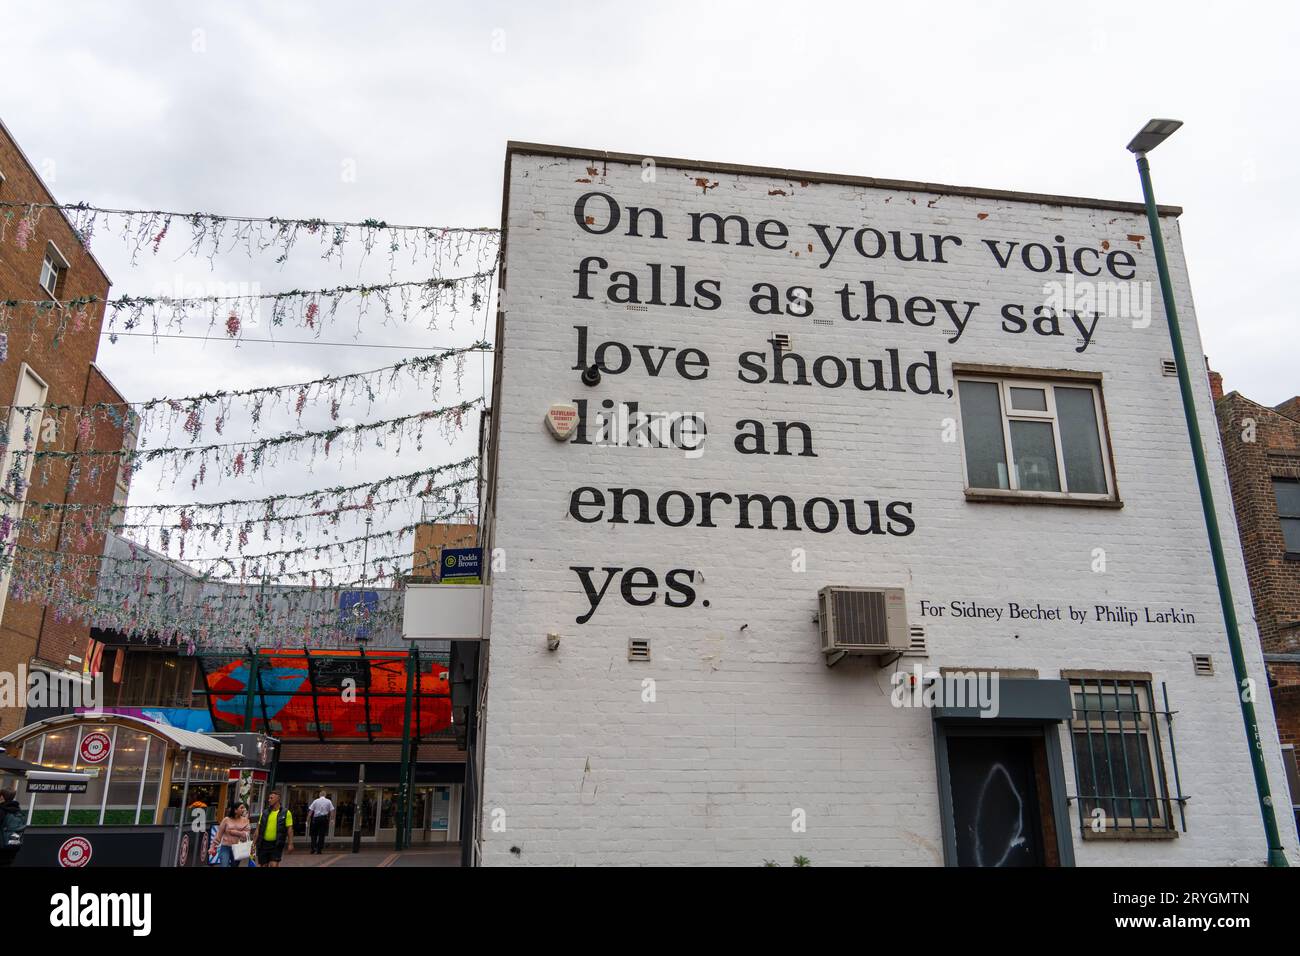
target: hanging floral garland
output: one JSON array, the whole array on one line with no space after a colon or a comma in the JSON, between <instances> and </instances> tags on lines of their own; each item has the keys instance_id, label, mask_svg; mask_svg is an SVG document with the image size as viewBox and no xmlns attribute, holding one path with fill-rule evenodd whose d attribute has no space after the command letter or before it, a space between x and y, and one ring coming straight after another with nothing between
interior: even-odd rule
<instances>
[{"instance_id":1,"label":"hanging floral garland","mask_svg":"<svg viewBox=\"0 0 1300 956\"><path fill-rule=\"evenodd\" d=\"M65 541L70 549L82 552L95 549L103 536L111 532L127 535L141 546L169 555L175 546L179 559L185 559L187 549L193 554L196 548L215 546L229 548L234 541L232 529L242 529L250 536L260 530L259 541L283 544L306 541L310 533L327 534L349 517L386 522L399 512L414 523L420 511L429 505L447 500L449 491L458 497L477 483L478 477L471 475L452 482L426 488L416 493L377 499L371 497L358 503L289 514L273 514L239 520L194 520L193 512L183 506L174 520L161 523L123 521L112 506L101 507L96 513L85 509L58 522L42 511L16 520L0 518L0 542L21 537L25 544L46 546Z\"/></svg>"},{"instance_id":2,"label":"hanging floral garland","mask_svg":"<svg viewBox=\"0 0 1300 956\"><path fill-rule=\"evenodd\" d=\"M33 343L45 328L54 326L53 344L57 347L69 331L78 333L95 326L96 314L108 315L103 330L115 345L119 333L136 334L141 329L154 336L185 334L187 319L204 321L209 335L215 330L228 339L240 339L246 329L265 327L263 309L270 306L269 327L297 327L318 337L325 328L338 320L341 306L356 304L355 314L348 312L359 332L362 321L378 311L383 325L409 324L415 316L427 315L426 329L437 329L439 315L450 312L453 320L458 310L466 306L476 312L488 299L494 268L465 275L422 280L265 293L184 297L124 295L104 300L92 295L58 302L48 299L0 299L0 331L10 335L25 326Z\"/></svg>"},{"instance_id":3,"label":"hanging floral garland","mask_svg":"<svg viewBox=\"0 0 1300 956\"><path fill-rule=\"evenodd\" d=\"M473 472L478 464L478 456L472 455L455 462L361 483L323 488L294 494L279 494L266 497L205 502L132 504L121 505L96 503L54 502L27 502L26 511L37 509L44 513L90 514L97 520L102 517L139 515L143 519L177 513L177 524L214 511L212 522L218 524L250 520L267 521L275 519L281 507L294 502L305 502L313 514L324 514L360 507L389 487L403 489L406 495L425 495L434 493L436 478L467 470Z\"/></svg>"},{"instance_id":4,"label":"hanging floral garland","mask_svg":"<svg viewBox=\"0 0 1300 956\"><path fill-rule=\"evenodd\" d=\"M373 435L373 448L399 453L407 443L414 442L416 452L422 451L425 431L431 424L437 427L448 442L463 429L468 413L483 401L481 397L454 405L373 422L336 426L328 429L287 433L262 439L233 443L127 449L85 449L73 451L32 450L35 438L30 423L26 429L22 449L14 452L12 477L21 479L21 459L30 458L44 481L48 480L50 466L57 462L72 462L74 470L87 469L89 479L98 482L107 463L120 464L127 480L143 465L162 460L164 481L169 472L174 485L195 461L199 469L190 482L192 490L212 478L252 476L290 461L302 462L300 455L305 449L308 465L316 462L318 456L327 460L336 448L359 455L368 435ZM69 477L69 490L75 489L83 478L76 473Z\"/></svg>"},{"instance_id":5,"label":"hanging floral garland","mask_svg":"<svg viewBox=\"0 0 1300 956\"><path fill-rule=\"evenodd\" d=\"M61 620L74 620L133 636L151 635L173 641L186 640L208 645L209 641L195 631L236 633L256 625L259 634L294 633L305 627L338 624L337 611L320 610L322 600L332 605L339 591L357 589L401 590L408 575L421 569L403 572L400 568L412 558L408 553L377 557L360 564L344 565L302 573L299 577L311 584L272 584L268 579L230 582L203 575L160 572L152 568L136 574L123 575L105 571L102 582L70 573L64 568L33 576L20 569L18 582L12 589L13 599L39 601ZM365 573L339 574L344 567L362 567ZM368 624L377 623L373 614Z\"/></svg>"},{"instance_id":6,"label":"hanging floral garland","mask_svg":"<svg viewBox=\"0 0 1300 956\"><path fill-rule=\"evenodd\" d=\"M406 383L428 389L435 398L442 387L445 366L451 362L457 392L463 385L466 359L469 354L491 350L488 342L478 342L473 345L405 359L389 366L362 372L323 376L306 382L232 390L221 390L177 398L156 398L141 402L115 403L102 402L83 406L48 403L40 406L0 405L0 421L6 421L12 409L34 417L38 411L57 422L57 434L76 433L79 443L94 442L98 427L106 425L117 431L129 425L139 433L151 433L166 427L165 441L171 439L178 425L192 444L210 427L221 436L237 405L244 410L256 431L266 413L289 409L300 420L307 408L328 410L331 419L337 421L342 410L364 402L368 410L378 399L391 396Z\"/></svg>"},{"instance_id":7,"label":"hanging floral garland","mask_svg":"<svg viewBox=\"0 0 1300 956\"><path fill-rule=\"evenodd\" d=\"M106 234L116 235L127 245L133 267L146 249L156 256L166 244L180 255L207 258L212 265L219 254L242 251L250 258L255 254L273 254L277 264L284 264L301 239L316 243L324 260L342 263L348 249L360 246L362 264L375 252L387 253L390 277L400 261L469 261L482 264L495 260L501 230L489 227L449 227L398 225L374 218L353 222L224 215L212 213L99 207L86 203L64 204L0 201L0 243L8 237L18 249L25 250L33 239L42 210L58 209L65 215L87 249L101 226Z\"/></svg>"}]
</instances>

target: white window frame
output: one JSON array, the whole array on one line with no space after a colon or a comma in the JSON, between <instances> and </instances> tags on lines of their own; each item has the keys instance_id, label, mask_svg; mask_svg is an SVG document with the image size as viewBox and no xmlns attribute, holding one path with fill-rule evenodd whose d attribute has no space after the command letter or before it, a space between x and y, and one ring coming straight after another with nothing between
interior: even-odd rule
<instances>
[{"instance_id":1,"label":"white window frame","mask_svg":"<svg viewBox=\"0 0 1300 956\"><path fill-rule=\"evenodd\" d=\"M57 301L60 287L70 268L70 264L54 242L50 241L47 245L45 256L43 260L39 283L41 287L51 298ZM53 277L52 287L46 284L48 275Z\"/></svg>"},{"instance_id":2,"label":"white window frame","mask_svg":"<svg viewBox=\"0 0 1300 956\"><path fill-rule=\"evenodd\" d=\"M958 372L955 376L958 393L958 417L960 421L960 388L963 381L998 385L1003 442L1007 469L1008 489L971 486L963 433L960 444L964 487L969 493L1022 498L1076 500L1108 502L1116 500L1117 494L1112 467L1110 438L1103 407L1100 382L1090 379L1001 377L987 374ZM1106 487L1105 493L1069 492L1054 392L1056 386L1091 390ZM1011 438L1011 421L1046 421L1052 425L1058 478L1063 490L1059 491L1021 489ZM1011 403L1011 389L1040 389L1046 394L1046 411L1013 409Z\"/></svg>"}]
</instances>

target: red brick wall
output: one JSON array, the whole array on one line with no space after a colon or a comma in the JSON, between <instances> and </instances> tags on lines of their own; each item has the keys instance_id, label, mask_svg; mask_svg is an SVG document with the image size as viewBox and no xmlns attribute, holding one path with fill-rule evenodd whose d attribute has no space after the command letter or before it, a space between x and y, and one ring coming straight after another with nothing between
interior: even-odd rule
<instances>
[{"instance_id":1,"label":"red brick wall","mask_svg":"<svg viewBox=\"0 0 1300 956\"><path fill-rule=\"evenodd\" d=\"M1280 740L1282 744L1293 744L1300 750L1300 662L1295 663L1274 663L1269 665L1269 674Z\"/></svg>"},{"instance_id":2,"label":"red brick wall","mask_svg":"<svg viewBox=\"0 0 1300 956\"><path fill-rule=\"evenodd\" d=\"M410 579L428 581L432 579L443 548L455 548L474 547L478 541L478 528L476 524L453 523L427 523L416 526L413 548L413 572Z\"/></svg>"},{"instance_id":3,"label":"red brick wall","mask_svg":"<svg viewBox=\"0 0 1300 956\"><path fill-rule=\"evenodd\" d=\"M1272 483L1274 477L1300 478L1300 421L1283 414L1297 408L1296 398L1274 410L1250 401L1233 391L1215 403L1261 643L1266 655L1300 654L1300 588L1300 561L1287 560ZM1266 664L1280 743L1300 746L1300 663L1273 661Z\"/></svg>"},{"instance_id":4,"label":"red brick wall","mask_svg":"<svg viewBox=\"0 0 1300 956\"><path fill-rule=\"evenodd\" d=\"M91 365L83 405L106 404L113 408L98 410L92 416L92 425L87 436L77 441L77 450L111 450L123 448L125 432L125 417L130 412L122 397L97 367ZM90 630L89 625L78 620L60 619L47 609L36 649L37 659L62 664L72 655L84 659ZM92 477L89 472L92 466L84 465L79 481L67 491L66 500L70 503L105 505L111 503L120 465L115 458L98 459L99 473ZM102 555L106 536L97 529L102 526L102 520L92 525L93 531L87 530L81 515L74 511L65 514L57 539L57 550L90 555ZM94 598L93 578L88 582L85 597ZM52 541L44 547L56 548Z\"/></svg>"},{"instance_id":5,"label":"red brick wall","mask_svg":"<svg viewBox=\"0 0 1300 956\"><path fill-rule=\"evenodd\" d=\"M88 308L89 319L79 332L67 326L55 346L55 324L43 318L36 323L14 322L8 330L8 359L0 365L0 405L11 405L23 361L49 384L47 403L78 405L85 404L91 365L97 352L103 315L102 304ZM13 238L23 211L0 205L0 216L13 216L5 225L5 240L0 243L0 299L47 299L39 281L47 243L53 241L70 265L60 292L63 299L94 295L107 298L110 282L58 210L43 210L26 250L19 250ZM53 618L39 600L8 600L0 624L0 670L12 673L36 656L46 618ZM0 172L5 178L0 187L0 201L54 202L5 128L0 124ZM34 468L27 502L64 502L67 497L69 464L61 462ZM75 635L70 631L49 637L48 652L63 655L52 663L65 664L67 648L84 646L89 629L81 628ZM52 443L37 446L42 450L73 450L77 440L76 429L63 428ZM21 709L0 709L0 734L16 729L22 717ZM20 536L20 544L32 544L31 534ZM111 481L105 487L111 501Z\"/></svg>"},{"instance_id":6,"label":"red brick wall","mask_svg":"<svg viewBox=\"0 0 1300 956\"><path fill-rule=\"evenodd\" d=\"M1216 404L1236 515L1263 649L1266 654L1300 653L1300 601L1300 561L1287 560L1272 482L1273 477L1300 479L1300 422L1253 402L1232 391Z\"/></svg>"}]
</instances>

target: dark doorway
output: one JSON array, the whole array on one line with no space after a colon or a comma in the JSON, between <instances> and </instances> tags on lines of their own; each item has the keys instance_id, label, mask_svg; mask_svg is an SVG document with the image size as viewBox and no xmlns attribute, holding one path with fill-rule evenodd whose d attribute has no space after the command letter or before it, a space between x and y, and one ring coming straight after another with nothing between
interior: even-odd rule
<instances>
[{"instance_id":1,"label":"dark doorway","mask_svg":"<svg viewBox=\"0 0 1300 956\"><path fill-rule=\"evenodd\" d=\"M1058 865L1055 829L1046 832L1043 821L1051 819L1050 803L1044 807L1040 768L1043 756L1035 751L1043 742L1027 736L977 736L955 735L947 739L947 754L957 861L958 866L1014 867Z\"/></svg>"}]
</instances>

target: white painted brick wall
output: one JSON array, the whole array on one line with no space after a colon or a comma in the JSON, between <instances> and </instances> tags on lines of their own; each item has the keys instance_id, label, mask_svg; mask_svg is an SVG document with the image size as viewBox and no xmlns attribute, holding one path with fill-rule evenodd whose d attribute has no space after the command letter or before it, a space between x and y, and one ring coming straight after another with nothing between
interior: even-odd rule
<instances>
[{"instance_id":1,"label":"white painted brick wall","mask_svg":"<svg viewBox=\"0 0 1300 956\"><path fill-rule=\"evenodd\" d=\"M942 847L931 715L889 706L889 673L865 658L826 668L813 621L817 590L828 583L905 586L911 622L926 624L931 666L1035 668L1044 679L1081 668L1149 671L1170 695L1189 830L1173 842L1083 842L1071 807L1077 863L1123 865L1260 863L1265 847L1177 386L1159 365L1171 356L1149 240L1143 216L1115 211L813 183L660 167L650 183L631 165L515 155L511 168L495 544L505 549L506 569L495 573L485 727L483 859L487 864L757 864L804 854L816 864L941 864ZM942 420L959 417L956 398L739 383L735 357L785 330L800 354L874 357L887 346L919 360L924 349L938 351L941 385L951 387L953 361L1101 371L1123 510L967 503L959 444L941 441ZM721 505L717 528L582 524L567 516L571 491L582 486L764 493L912 501L916 532L905 537L734 529ZM1042 303L1044 278L1018 266L999 271L980 238L1050 243L1058 233L1073 244L1128 249L1154 298L1149 328L1104 318L1087 352L1075 353L1076 340L1003 333L996 312L1003 302ZM607 448L555 442L541 424L551 402L606 397L655 409L704 412L711 436L698 460L664 449ZM722 279L724 307L714 312L662 307L636 312L602 299L575 301L575 268L586 254L644 274L646 262L687 265L693 276ZM1229 560L1250 672L1266 686L1209 397L1177 223L1165 219L1167 241ZM1139 627L919 619L919 600L1172 606L1195 610L1196 625ZM831 290L867 278L891 294L978 300L982 306L961 340L951 347L937 329L843 322ZM812 222L961 235L948 266L862 259L847 249L824 271L807 249ZM591 340L703 348L712 364L703 383L633 369L589 390L573 371L576 323L590 327ZM703 576L694 608L630 607L612 590L588 624L574 623L588 605L572 565L697 569ZM574 202L589 189L665 213L667 240L587 235L574 224ZM686 242L691 211L778 218L789 226L793 253ZM730 444L737 418L808 421L818 458L741 456ZM748 289L759 280L813 286L816 315L835 324L752 315ZM1257 703L1275 795L1286 790L1271 709L1264 690ZM653 662L628 663L627 641L651 638ZM1192 652L1214 655L1215 677L1193 676ZM1061 730L1067 794L1076 792L1069 740ZM1279 818L1289 857L1300 860L1288 813ZM807 548L807 573L791 572L791 548ZM807 811L807 833L791 832L792 809ZM657 702L642 702L642 679L656 681ZM1107 573L1090 570L1098 546L1107 552ZM544 646L551 630L564 635L558 653Z\"/></svg>"}]
</instances>

